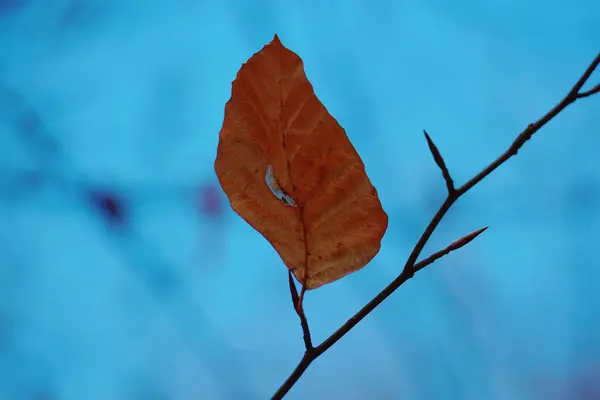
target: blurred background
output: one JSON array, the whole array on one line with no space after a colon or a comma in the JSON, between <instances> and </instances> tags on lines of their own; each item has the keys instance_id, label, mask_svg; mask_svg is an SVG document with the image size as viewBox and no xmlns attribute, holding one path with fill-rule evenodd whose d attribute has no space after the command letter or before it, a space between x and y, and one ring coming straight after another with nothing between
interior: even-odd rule
<instances>
[{"instance_id":1,"label":"blurred background","mask_svg":"<svg viewBox=\"0 0 600 400\"><path fill-rule=\"evenodd\" d=\"M218 135L233 79L241 64L278 34L283 44L301 56L318 97L342 125L364 161L390 220L380 254L361 271L307 294L305 308L317 344L335 330L399 273L410 251L445 195L445 186L421 132L426 128L443 154L456 182L460 185L504 151L524 127L554 106L568 91L600 49L600 3L594 0L466 1L458 5L440 0L385 1L149 0L0 0L0 400L124 400L269 399L304 353L300 324L291 304L285 267L269 243L231 210L213 171ZM312 365L289 394L289 399L600 399L600 266L597 261L600 232L600 99L600 95L577 102L540 131L521 152L461 199L442 222L423 257L483 225L491 227L472 243L419 273ZM600 71L589 82L600 82Z\"/></svg>"}]
</instances>

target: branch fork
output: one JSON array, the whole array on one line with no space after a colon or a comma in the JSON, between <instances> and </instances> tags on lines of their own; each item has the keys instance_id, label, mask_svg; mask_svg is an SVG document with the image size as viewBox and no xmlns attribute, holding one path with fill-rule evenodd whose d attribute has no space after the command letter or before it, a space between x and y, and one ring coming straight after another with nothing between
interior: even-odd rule
<instances>
[{"instance_id":1,"label":"branch fork","mask_svg":"<svg viewBox=\"0 0 600 400\"><path fill-rule=\"evenodd\" d=\"M401 273L377 295L337 330L317 346L313 346L307 320L302 307L302 300L304 289L298 294L291 272L289 274L290 288L293 304L300 318L303 331L306 351L297 366L271 399L282 399L299 379L311 363L345 335L406 281L413 277L415 273L448 254L468 244L488 228L483 227L457 240L445 248L436 252L419 262L417 260L421 252L440 222L451 207L458 199L510 158L515 155L528 140L541 128L571 104L580 99L589 97L600 92L600 82L587 91L581 90L600 63L600 52L568 93L558 104L538 120L528 125L517 137L508 149L495 160L460 187L456 187L444 160L428 133L424 131L425 137L435 162L440 169L447 188L447 197L427 226L411 252Z\"/></svg>"}]
</instances>

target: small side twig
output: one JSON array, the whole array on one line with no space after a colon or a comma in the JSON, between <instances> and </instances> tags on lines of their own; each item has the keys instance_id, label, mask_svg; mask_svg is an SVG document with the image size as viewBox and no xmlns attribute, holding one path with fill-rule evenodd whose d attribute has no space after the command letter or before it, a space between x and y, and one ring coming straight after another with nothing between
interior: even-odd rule
<instances>
[{"instance_id":1,"label":"small side twig","mask_svg":"<svg viewBox=\"0 0 600 400\"><path fill-rule=\"evenodd\" d=\"M305 290L304 285L302 289L301 295L299 295L295 284L292 272L288 269L288 274L290 290L291 295L294 308L300 319L302 329L303 333L303 338L305 346L306 352L312 351L314 347L313 347L311 335L307 319L305 315L302 303L303 301L303 297Z\"/></svg>"},{"instance_id":2,"label":"small side twig","mask_svg":"<svg viewBox=\"0 0 600 400\"><path fill-rule=\"evenodd\" d=\"M591 89L587 91L582 92L577 95L578 100L579 99L583 98L588 97L599 92L600 92L600 84L597 84L596 86Z\"/></svg>"},{"instance_id":3,"label":"small side twig","mask_svg":"<svg viewBox=\"0 0 600 400\"><path fill-rule=\"evenodd\" d=\"M416 263L413 267L414 272L416 272L431 264L440 258L447 255L451 252L463 247L469 243L486 230L489 228L486 226L475 231L459 239L443 249L434 253L421 261Z\"/></svg>"},{"instance_id":4,"label":"small side twig","mask_svg":"<svg viewBox=\"0 0 600 400\"><path fill-rule=\"evenodd\" d=\"M297 307L299 303L299 295L296 286L294 282L293 274L292 274L291 270L288 270L288 277L291 296L293 305L295 310L297 310Z\"/></svg>"},{"instance_id":5,"label":"small side twig","mask_svg":"<svg viewBox=\"0 0 600 400\"><path fill-rule=\"evenodd\" d=\"M416 243L407 260L402 271L395 279L337 330L311 351L306 352L294 370L276 392L272 399L282 399L298 380L313 361L326 351L358 324L363 319L405 282L414 276L416 272L457 248L464 246L482 232L485 228L479 230L456 241L445 249L430 256L419 263L416 262L422 250L441 221L453 204L462 196L497 168L517 153L526 142L539 130L568 106L578 100L600 92L600 83L587 91L580 91L600 63L600 52L568 93L559 103L537 121L528 125L517 137L508 149L495 160L459 188L451 189L454 185L448 183L450 175L439 152L427 134L428 142L435 161L442 170L448 189L448 196L433 217Z\"/></svg>"},{"instance_id":6,"label":"small side twig","mask_svg":"<svg viewBox=\"0 0 600 400\"><path fill-rule=\"evenodd\" d=\"M433 156L434 160L440 169L444 178L448 192L448 194L454 195L455 189L454 182L450 174L443 158L441 154L429 135L427 131L423 130L425 136L428 143L429 148Z\"/></svg>"}]
</instances>

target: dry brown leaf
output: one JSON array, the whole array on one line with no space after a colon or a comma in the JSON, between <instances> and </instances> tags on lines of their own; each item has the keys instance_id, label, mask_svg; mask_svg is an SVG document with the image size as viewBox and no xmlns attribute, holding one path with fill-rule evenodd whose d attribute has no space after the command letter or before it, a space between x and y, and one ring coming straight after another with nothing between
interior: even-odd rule
<instances>
[{"instance_id":1,"label":"dry brown leaf","mask_svg":"<svg viewBox=\"0 0 600 400\"><path fill-rule=\"evenodd\" d=\"M298 55L284 47L276 35L272 42L251 57L240 69L232 85L232 95L225 107L225 116L219 139L215 169L219 180L235 211L269 241L298 280L309 290L334 281L365 266L377 254L389 220L381 205L376 191L366 174L364 165L342 128L317 98L305 74L302 61Z\"/></svg>"}]
</instances>

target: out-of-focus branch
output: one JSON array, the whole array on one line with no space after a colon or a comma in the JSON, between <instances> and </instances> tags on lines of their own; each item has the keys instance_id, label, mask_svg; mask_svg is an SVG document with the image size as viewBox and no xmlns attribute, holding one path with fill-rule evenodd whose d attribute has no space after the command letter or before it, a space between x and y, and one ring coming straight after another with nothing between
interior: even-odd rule
<instances>
[{"instance_id":1,"label":"out-of-focus branch","mask_svg":"<svg viewBox=\"0 0 600 400\"><path fill-rule=\"evenodd\" d=\"M298 380L312 362L337 342L405 282L414 276L416 272L455 249L464 246L487 228L481 229L456 241L445 249L430 256L419 263L416 262L422 250L441 221L451 207L458 199L510 158L515 155L528 140L540 129L572 103L600 92L600 83L587 91L580 91L600 63L600 52L568 93L560 102L541 118L527 126L517 137L508 149L495 160L460 187L455 189L451 176L440 153L427 133L425 132L429 147L436 163L441 170L448 189L448 195L425 229L408 258L401 273L386 287L336 331L311 351L306 352L294 370L271 399L282 399Z\"/></svg>"}]
</instances>

